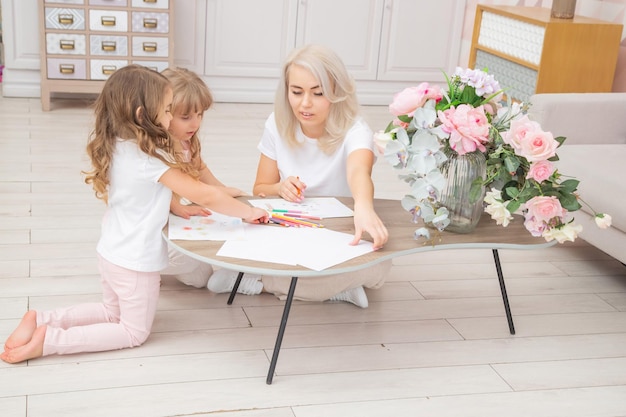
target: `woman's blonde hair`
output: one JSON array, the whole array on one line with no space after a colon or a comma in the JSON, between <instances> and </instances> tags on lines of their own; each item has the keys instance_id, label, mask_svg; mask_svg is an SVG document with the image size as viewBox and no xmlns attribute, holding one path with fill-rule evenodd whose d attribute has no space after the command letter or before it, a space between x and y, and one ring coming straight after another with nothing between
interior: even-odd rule
<instances>
[{"instance_id":1,"label":"woman's blonde hair","mask_svg":"<svg viewBox=\"0 0 626 417\"><path fill-rule=\"evenodd\" d=\"M129 65L116 70L107 80L95 103L95 126L89 137L87 152L91 160L92 170L84 172L86 184L91 184L97 197L107 202L108 198L109 173L116 145L117 138L135 141L142 152L159 159L169 166L177 167L174 157L172 143L166 129L157 122L162 107L165 94L170 85L169 80L159 73L139 65Z\"/></svg>"},{"instance_id":2,"label":"woman's blonde hair","mask_svg":"<svg viewBox=\"0 0 626 417\"><path fill-rule=\"evenodd\" d=\"M172 113L173 116L207 111L211 106L213 102L213 97L206 83L195 73L185 68L176 67L163 70L162 73L171 83L173 92ZM202 168L201 159L201 143L196 131L190 140L191 159L194 170L198 171ZM191 174L195 177L200 174L197 172Z\"/></svg>"},{"instance_id":3,"label":"woman's blonde hair","mask_svg":"<svg viewBox=\"0 0 626 417\"><path fill-rule=\"evenodd\" d=\"M289 103L289 72L291 67L295 65L310 71L319 83L325 98L331 102L329 115L325 127L325 135L317 140L319 145L325 153L332 153L343 140L347 132L354 123L358 115L358 103L356 93L356 87L353 79L348 72L343 62L335 52L325 46L311 44L295 50L289 55L283 65L280 82L276 92L274 110L279 133L286 138L288 144L294 146L298 144L296 137L298 122Z\"/></svg>"}]
</instances>

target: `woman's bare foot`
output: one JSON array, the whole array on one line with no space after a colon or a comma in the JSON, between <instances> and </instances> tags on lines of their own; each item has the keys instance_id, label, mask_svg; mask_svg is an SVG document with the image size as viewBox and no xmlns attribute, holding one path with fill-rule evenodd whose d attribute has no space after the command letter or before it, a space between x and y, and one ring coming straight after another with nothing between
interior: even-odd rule
<instances>
[{"instance_id":1,"label":"woman's bare foot","mask_svg":"<svg viewBox=\"0 0 626 417\"><path fill-rule=\"evenodd\" d=\"M36 318L36 311L32 310L26 312L18 326L9 337L6 341L3 350L8 351L27 344L31 339L37 327Z\"/></svg>"},{"instance_id":2,"label":"woman's bare foot","mask_svg":"<svg viewBox=\"0 0 626 417\"><path fill-rule=\"evenodd\" d=\"M32 335L32 337L28 343L22 346L17 347L10 350L6 350L0 357L3 361L13 364L40 357L43 355L43 347L47 325L42 325L36 329Z\"/></svg>"}]
</instances>

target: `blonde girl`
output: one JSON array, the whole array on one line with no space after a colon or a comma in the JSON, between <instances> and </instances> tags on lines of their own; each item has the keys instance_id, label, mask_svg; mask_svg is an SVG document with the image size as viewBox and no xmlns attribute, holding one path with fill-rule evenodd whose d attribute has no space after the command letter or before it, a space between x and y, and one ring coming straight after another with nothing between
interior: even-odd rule
<instances>
[{"instance_id":1,"label":"blonde girl","mask_svg":"<svg viewBox=\"0 0 626 417\"><path fill-rule=\"evenodd\" d=\"M101 351L140 346L149 336L155 314L160 284L160 271L168 265L167 244L160 234L168 219L172 191L202 206L210 206L222 212L254 223L267 221L267 213L232 198L222 188L201 183L188 174L188 164L180 164L167 131L171 118L172 89L168 80L161 74L135 64L119 69L108 78L95 104L95 128L86 149L92 164L92 170L86 173L85 182L93 186L96 196L107 204L97 249L103 296L102 302L82 304L50 311L28 311L5 343L1 359L12 364L46 355Z\"/></svg>"},{"instance_id":2,"label":"blonde girl","mask_svg":"<svg viewBox=\"0 0 626 417\"><path fill-rule=\"evenodd\" d=\"M213 102L212 94L204 81L194 72L184 68L166 68L162 73L171 82L173 93L173 98L171 110L172 118L168 130L173 142L174 150L184 163L189 164L190 173L200 181L206 184L221 187L230 195L234 197L245 195L242 190L232 187L227 187L217 179L202 159L201 152L201 143L198 134L205 113L211 106ZM200 288L206 288L209 277L213 272L211 265L192 258L170 247L169 252L169 266L160 274L164 276L169 275L174 276L184 284ZM204 207L190 204L187 199L174 195L171 202L170 209L175 215L185 218L192 216L206 216L210 214L210 210Z\"/></svg>"}]
</instances>

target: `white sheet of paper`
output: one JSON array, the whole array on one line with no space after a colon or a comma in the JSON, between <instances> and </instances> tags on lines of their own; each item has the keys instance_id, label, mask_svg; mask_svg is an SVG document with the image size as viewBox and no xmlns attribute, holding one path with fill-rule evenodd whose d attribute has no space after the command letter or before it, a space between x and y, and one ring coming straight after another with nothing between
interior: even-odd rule
<instances>
[{"instance_id":1,"label":"white sheet of paper","mask_svg":"<svg viewBox=\"0 0 626 417\"><path fill-rule=\"evenodd\" d=\"M353 211L334 197L321 197L317 198L306 198L300 203L289 202L283 199L257 199L248 201L251 205L268 210L288 210L301 211L313 216L317 216L322 218L345 217L353 217Z\"/></svg>"},{"instance_id":2,"label":"white sheet of paper","mask_svg":"<svg viewBox=\"0 0 626 417\"><path fill-rule=\"evenodd\" d=\"M243 223L240 218L232 217L215 212L208 216L193 216L188 220L170 213L169 217L168 232L169 238L175 240L213 240L217 241L234 240L241 240L245 238Z\"/></svg>"},{"instance_id":3,"label":"white sheet of paper","mask_svg":"<svg viewBox=\"0 0 626 417\"><path fill-rule=\"evenodd\" d=\"M251 225L245 224L246 239L239 241L227 240L216 254L223 256L292 265L301 265L307 268L319 271L369 252L373 251L371 242L361 241L358 245L350 246L353 235L329 230L322 228L291 228L263 225Z\"/></svg>"}]
</instances>

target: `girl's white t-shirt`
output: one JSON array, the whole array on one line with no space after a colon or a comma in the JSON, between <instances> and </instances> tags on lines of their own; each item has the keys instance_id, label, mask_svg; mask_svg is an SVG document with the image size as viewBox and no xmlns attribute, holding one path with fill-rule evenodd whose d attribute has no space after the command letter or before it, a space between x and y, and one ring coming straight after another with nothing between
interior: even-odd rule
<instances>
[{"instance_id":1,"label":"girl's white t-shirt","mask_svg":"<svg viewBox=\"0 0 626 417\"><path fill-rule=\"evenodd\" d=\"M368 149L374 152L373 132L361 117L359 118L349 130L344 139L332 155L326 154L318 146L318 141L305 136L299 126L296 137L301 146L291 147L279 134L275 120L273 112L265 122L265 130L257 148L267 157L276 161L281 181L290 176L296 176L307 185L306 196L327 196L350 197L351 193L347 180L346 166L348 155L356 149Z\"/></svg>"},{"instance_id":2,"label":"girl's white t-shirt","mask_svg":"<svg viewBox=\"0 0 626 417\"><path fill-rule=\"evenodd\" d=\"M97 246L98 253L105 259L114 264L134 271L149 272L160 271L168 265L168 254L167 245L161 234L163 228L167 222L172 194L171 190L159 182L160 178L169 168L165 163L142 152L134 140L124 140L118 139L110 170L110 182L108 190L108 205L102 221L101 236Z\"/></svg>"}]
</instances>

